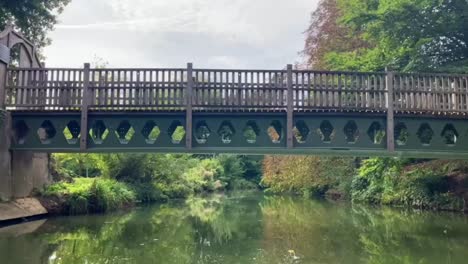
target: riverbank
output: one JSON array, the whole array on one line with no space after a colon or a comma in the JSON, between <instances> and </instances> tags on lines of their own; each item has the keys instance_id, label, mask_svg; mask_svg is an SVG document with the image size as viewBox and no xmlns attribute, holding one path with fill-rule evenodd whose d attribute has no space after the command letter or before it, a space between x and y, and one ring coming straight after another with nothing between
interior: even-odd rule
<instances>
[{"instance_id":1,"label":"riverbank","mask_svg":"<svg viewBox=\"0 0 468 264\"><path fill-rule=\"evenodd\" d=\"M309 197L312 196L325 197L333 199L350 200L356 203L387 205L399 207L409 207L421 209L456 211L468 211L467 201L468 197L468 162L460 160L432 160L389 158L371 158L367 159L347 158L327 158L303 156L287 156L283 157L265 157L263 169L264 176L262 182L267 187L267 191L275 193L294 193Z\"/></svg>"}]
</instances>

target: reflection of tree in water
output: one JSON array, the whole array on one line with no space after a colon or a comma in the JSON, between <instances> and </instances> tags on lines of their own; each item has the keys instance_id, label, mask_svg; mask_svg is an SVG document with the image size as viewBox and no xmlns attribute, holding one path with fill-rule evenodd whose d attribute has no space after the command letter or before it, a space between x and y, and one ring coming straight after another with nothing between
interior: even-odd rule
<instances>
[{"instance_id":1,"label":"reflection of tree in water","mask_svg":"<svg viewBox=\"0 0 468 264\"><path fill-rule=\"evenodd\" d=\"M297 199L290 197L268 197L261 205L261 209L263 213L264 225L264 236L262 244L264 254L261 257L263 263L276 263L280 260L284 263L294 263L294 257L299 257L302 262L309 263L355 263L358 259L347 251L356 251L358 247L354 239L356 234L351 229L344 233L339 233L345 229L346 225L347 211L346 207L340 207L338 211L330 205L324 202L319 202L308 199ZM339 240L336 236L340 236Z\"/></svg>"},{"instance_id":2,"label":"reflection of tree in water","mask_svg":"<svg viewBox=\"0 0 468 264\"><path fill-rule=\"evenodd\" d=\"M14 263L31 263L32 258L41 263L242 263L424 263L464 263L468 256L468 218L461 215L438 214L431 212L414 212L344 205L335 205L325 202L286 197L266 197L252 195L240 198L216 194L207 198L195 198L163 205L139 208L129 213L70 217L50 219L35 232L17 237L7 238L0 236L0 256L11 257Z\"/></svg>"},{"instance_id":3,"label":"reflection of tree in water","mask_svg":"<svg viewBox=\"0 0 468 264\"><path fill-rule=\"evenodd\" d=\"M468 256L468 230L466 226L468 220L464 216L458 215L451 217L445 214L440 215L433 212L419 212L399 211L387 208L371 208L355 205L351 207L343 205L334 206L324 202L280 197L273 197L265 200L262 204L262 209L265 229L264 234L263 246L265 254L261 256L263 263L274 262L281 258L284 264L292 261L291 255L287 250L292 250L303 262L322 263L448 263L463 263Z\"/></svg>"},{"instance_id":4,"label":"reflection of tree in water","mask_svg":"<svg viewBox=\"0 0 468 264\"><path fill-rule=\"evenodd\" d=\"M248 260L255 254L262 228L258 219L261 215L257 207L252 210L251 201L232 199L222 195L215 195L208 198L193 198L183 202L177 202L135 210L128 214L80 216L68 218L60 218L55 221L51 221L41 231L42 239L40 244L54 249L43 252L45 261L51 257L53 263L120 263L219 263L219 261L236 262L240 259ZM36 243L35 247L40 248Z\"/></svg>"},{"instance_id":5,"label":"reflection of tree in water","mask_svg":"<svg viewBox=\"0 0 468 264\"><path fill-rule=\"evenodd\" d=\"M468 220L465 216L457 214L441 213L436 213L429 211L417 212L409 210L397 210L389 208L383 208L377 211L373 208L361 207L354 207L352 215L353 224L359 231L359 240L363 249L367 254L367 263L464 263L468 257L468 253L465 248L468 248L468 229L466 228Z\"/></svg>"},{"instance_id":6,"label":"reflection of tree in water","mask_svg":"<svg viewBox=\"0 0 468 264\"><path fill-rule=\"evenodd\" d=\"M157 263L164 259L164 263L190 263L194 254L193 229L185 222L187 210L182 209L176 205L172 206L164 205L155 210L137 210L131 213L103 218L99 216L75 217L70 219L77 219L76 223L64 223L65 228L60 228L60 223L49 228L55 231L51 234L46 234L42 241L56 246L56 251L49 255L54 259L51 263Z\"/></svg>"},{"instance_id":7,"label":"reflection of tree in water","mask_svg":"<svg viewBox=\"0 0 468 264\"><path fill-rule=\"evenodd\" d=\"M190 210L190 222L196 231L194 240L197 241L198 263L248 263L254 258L259 247L259 241L262 232L261 213L256 205L258 202L258 196L251 199L246 198L240 199L229 196L221 195L216 195L209 198L193 198L186 201Z\"/></svg>"}]
</instances>

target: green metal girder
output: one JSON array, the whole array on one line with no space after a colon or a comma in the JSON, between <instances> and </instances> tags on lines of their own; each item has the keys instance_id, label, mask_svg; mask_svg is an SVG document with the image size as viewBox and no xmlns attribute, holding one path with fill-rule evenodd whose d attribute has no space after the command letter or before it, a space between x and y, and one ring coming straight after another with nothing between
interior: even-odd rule
<instances>
[{"instance_id":1,"label":"green metal girder","mask_svg":"<svg viewBox=\"0 0 468 264\"><path fill-rule=\"evenodd\" d=\"M364 115L356 115L296 114L293 122L295 126L306 125L308 133L305 140L294 139L294 148L286 149L286 114L282 113L269 114L229 113L194 113L192 129L193 140L192 149L186 149L184 137L180 142L173 142L170 129L175 124L185 126L185 113L90 113L87 126L92 129L94 122L102 122L108 131L107 138L99 144L92 139L89 132L87 152L147 152L170 153L231 153L254 154L296 154L368 156L398 156L426 158L468 158L468 120L454 119L403 117L395 117L395 125L403 124L407 131L406 144L396 145L396 152L387 152L385 135L378 141L370 136L374 133L369 133L369 128L374 124L385 132L386 116ZM80 152L79 140L68 142L63 133L70 121L80 122L80 113L27 113L13 112L12 116L14 141L11 149L15 151L26 150L40 152ZM160 131L159 137L153 142L148 142L141 131L149 121L157 125ZM47 119L56 131L55 136L44 142L40 141L38 131ZM116 131L127 120L134 131L133 137L127 142L121 142ZM243 133L249 124L255 124L257 134L255 142L248 142ZM423 144L418 133L422 126L429 127L432 135L429 144ZM321 125L328 122L333 130L330 142L324 142ZM346 140L345 127L353 127L350 122L356 125L356 139L353 143ZM454 144L447 144L447 139L442 134L448 131L457 136ZM274 143L267 131L272 125L279 136L279 140ZM223 140L221 127L226 124L231 132L229 140ZM19 127L27 126L27 131L17 131ZM201 125L207 128L200 129Z\"/></svg>"}]
</instances>

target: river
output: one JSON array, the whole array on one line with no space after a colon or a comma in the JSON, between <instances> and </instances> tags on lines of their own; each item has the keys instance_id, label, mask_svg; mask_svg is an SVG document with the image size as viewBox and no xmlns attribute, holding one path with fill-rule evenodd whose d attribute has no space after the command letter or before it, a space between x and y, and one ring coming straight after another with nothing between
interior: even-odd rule
<instances>
[{"instance_id":1,"label":"river","mask_svg":"<svg viewBox=\"0 0 468 264\"><path fill-rule=\"evenodd\" d=\"M218 195L139 207L123 212L101 215L54 217L0 229L0 263L12 264L21 263L33 264L38 263L198 263L391 263L468 263L468 217L458 213L436 212L377 208L282 196L267 196L257 193L238 193L229 195Z\"/></svg>"}]
</instances>

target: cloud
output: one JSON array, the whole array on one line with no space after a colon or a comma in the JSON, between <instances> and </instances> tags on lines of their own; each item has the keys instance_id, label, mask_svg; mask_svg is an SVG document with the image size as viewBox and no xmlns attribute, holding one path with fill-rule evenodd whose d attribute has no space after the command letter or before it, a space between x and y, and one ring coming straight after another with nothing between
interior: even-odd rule
<instances>
[{"instance_id":1,"label":"cloud","mask_svg":"<svg viewBox=\"0 0 468 264\"><path fill-rule=\"evenodd\" d=\"M56 30L52 35L53 42L52 47L46 49L49 60L54 64L64 64L63 51L55 45L68 43L76 49L78 54L85 54L84 46L94 49L91 53L106 53L98 55L109 61L111 66L116 62L127 64L117 66L140 65L157 65L162 62L172 64L197 60L201 64L212 66L218 63L224 67L247 67L257 66L270 68L293 62L297 58L297 53L303 46L304 39L302 32L306 29L311 11L315 8L317 0L200 0L84 0L73 1L60 18L64 22L56 26ZM80 46L80 38L84 35L93 42ZM130 50L139 61L128 60ZM75 45L71 40L79 41ZM106 45L112 49L106 49ZM62 59L58 54L62 53Z\"/></svg>"}]
</instances>

